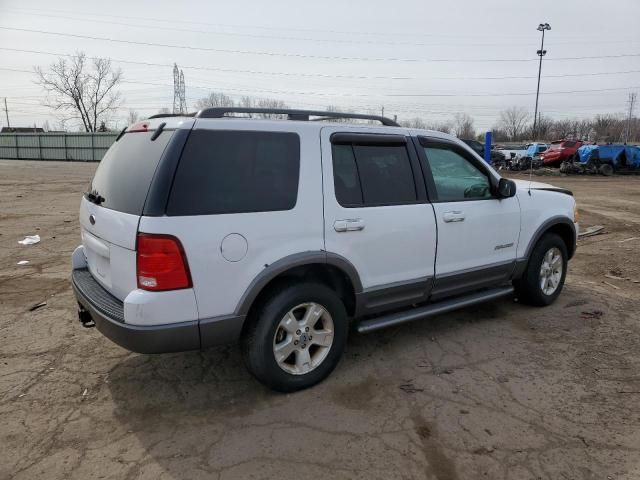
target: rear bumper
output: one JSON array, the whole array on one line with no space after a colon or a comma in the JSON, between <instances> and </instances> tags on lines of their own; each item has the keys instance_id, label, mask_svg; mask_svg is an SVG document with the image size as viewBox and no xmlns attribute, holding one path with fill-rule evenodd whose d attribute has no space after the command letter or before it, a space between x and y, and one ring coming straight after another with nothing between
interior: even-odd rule
<instances>
[{"instance_id":1,"label":"rear bumper","mask_svg":"<svg viewBox=\"0 0 640 480\"><path fill-rule=\"evenodd\" d=\"M86 268L72 270L72 285L84 319L89 315L100 332L115 343L131 351L139 353L163 353L195 350L217 344L221 344L237 340L245 317L224 317L201 321L197 320L163 325L141 326L124 323L124 304L104 289L92 276Z\"/></svg>"}]
</instances>

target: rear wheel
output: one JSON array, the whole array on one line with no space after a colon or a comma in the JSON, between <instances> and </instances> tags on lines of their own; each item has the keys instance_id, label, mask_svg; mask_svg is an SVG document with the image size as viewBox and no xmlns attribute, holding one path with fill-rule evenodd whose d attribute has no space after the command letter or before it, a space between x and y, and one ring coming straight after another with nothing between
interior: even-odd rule
<instances>
[{"instance_id":1,"label":"rear wheel","mask_svg":"<svg viewBox=\"0 0 640 480\"><path fill-rule=\"evenodd\" d=\"M525 303L540 306L545 306L553 303L560 293L563 287L566 275L568 259L567 247L561 237L553 233L547 233L538 241L531 255L526 269L521 279L514 282L518 298Z\"/></svg>"},{"instance_id":2,"label":"rear wheel","mask_svg":"<svg viewBox=\"0 0 640 480\"><path fill-rule=\"evenodd\" d=\"M601 164L598 170L601 174L605 176L609 176L613 175L614 171L613 166L605 163L606 164Z\"/></svg>"},{"instance_id":3,"label":"rear wheel","mask_svg":"<svg viewBox=\"0 0 640 480\"><path fill-rule=\"evenodd\" d=\"M286 287L261 303L253 314L242 341L244 359L248 369L260 382L277 391L289 392L307 388L321 381L328 376L338 363L344 349L348 332L348 322L346 310L342 302L335 292L321 284L306 283Z\"/></svg>"}]
</instances>

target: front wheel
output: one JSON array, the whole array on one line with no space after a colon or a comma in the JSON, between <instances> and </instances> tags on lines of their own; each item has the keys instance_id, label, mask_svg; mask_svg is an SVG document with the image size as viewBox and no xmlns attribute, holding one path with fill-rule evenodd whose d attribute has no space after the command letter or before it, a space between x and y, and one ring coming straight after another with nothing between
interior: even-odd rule
<instances>
[{"instance_id":1,"label":"front wheel","mask_svg":"<svg viewBox=\"0 0 640 480\"><path fill-rule=\"evenodd\" d=\"M538 306L546 306L554 302L559 295L563 287L567 271L568 257L566 245L559 235L552 233L546 233L538 242L534 248L522 278L514 282L518 298L525 303Z\"/></svg>"},{"instance_id":2,"label":"front wheel","mask_svg":"<svg viewBox=\"0 0 640 480\"><path fill-rule=\"evenodd\" d=\"M322 284L306 283L288 286L266 299L256 310L248 320L249 323L241 341L245 363L250 372L262 383L275 390L283 392L289 392L307 388L321 381L330 374L337 364L344 350L348 333L348 318L344 305L335 292Z\"/></svg>"}]
</instances>

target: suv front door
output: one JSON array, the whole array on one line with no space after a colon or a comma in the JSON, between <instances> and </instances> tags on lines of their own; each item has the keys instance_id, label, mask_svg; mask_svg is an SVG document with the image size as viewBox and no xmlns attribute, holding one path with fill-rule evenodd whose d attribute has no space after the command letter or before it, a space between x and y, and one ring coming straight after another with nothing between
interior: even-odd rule
<instances>
[{"instance_id":1,"label":"suv front door","mask_svg":"<svg viewBox=\"0 0 640 480\"><path fill-rule=\"evenodd\" d=\"M418 158L406 131L398 129L399 134L389 135L388 130L378 133L372 128L353 130L349 128L325 127L321 133L325 227L325 244L327 253L339 255L350 261L358 272L363 288L358 314L366 314L392 307L414 304L427 299L432 285L437 234L433 209L428 202Z\"/></svg>"},{"instance_id":2,"label":"suv front door","mask_svg":"<svg viewBox=\"0 0 640 480\"><path fill-rule=\"evenodd\" d=\"M516 197L499 198L494 194L489 167L460 145L446 140L421 137L416 144L424 170L430 198L433 204L438 230L438 247L435 268L435 281L432 292L432 298L437 299L496 284L509 280L513 272L520 229L520 207Z\"/></svg>"}]
</instances>

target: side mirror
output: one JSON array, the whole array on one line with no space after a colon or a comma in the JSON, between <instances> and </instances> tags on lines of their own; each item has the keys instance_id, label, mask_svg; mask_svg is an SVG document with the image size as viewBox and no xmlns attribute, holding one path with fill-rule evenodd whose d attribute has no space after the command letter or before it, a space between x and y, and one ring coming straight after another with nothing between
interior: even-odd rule
<instances>
[{"instance_id":1,"label":"side mirror","mask_svg":"<svg viewBox=\"0 0 640 480\"><path fill-rule=\"evenodd\" d=\"M498 196L502 198L509 198L515 196L516 190L516 185L514 181L502 177L499 181L497 189Z\"/></svg>"}]
</instances>

